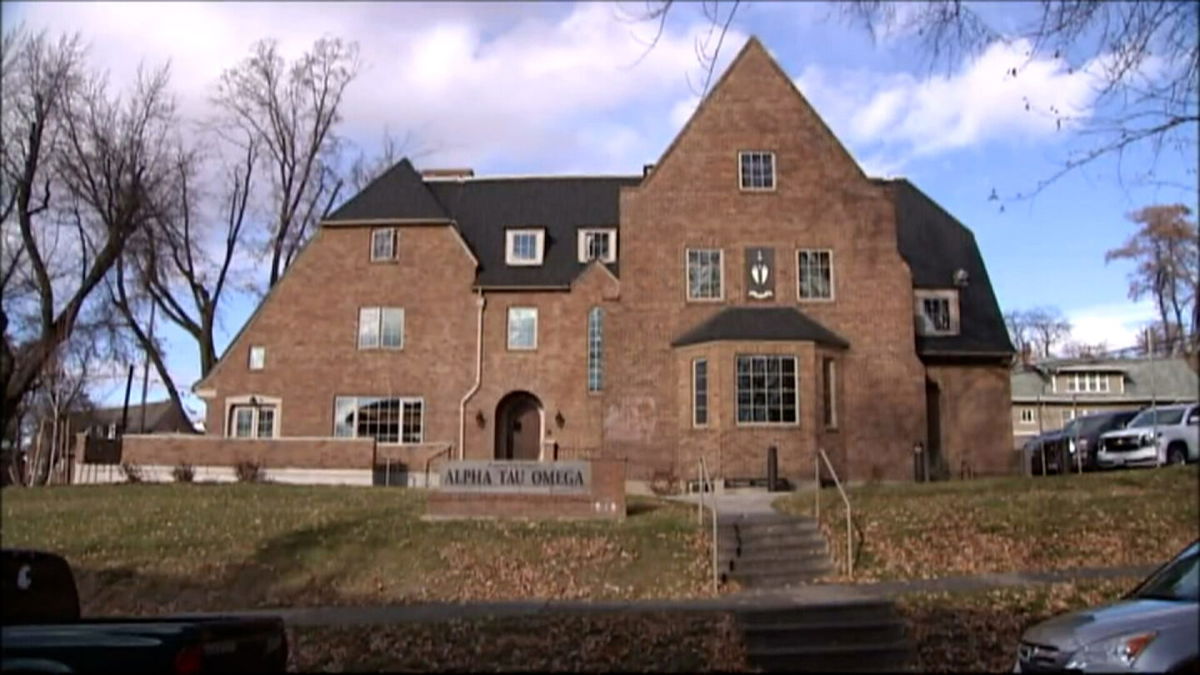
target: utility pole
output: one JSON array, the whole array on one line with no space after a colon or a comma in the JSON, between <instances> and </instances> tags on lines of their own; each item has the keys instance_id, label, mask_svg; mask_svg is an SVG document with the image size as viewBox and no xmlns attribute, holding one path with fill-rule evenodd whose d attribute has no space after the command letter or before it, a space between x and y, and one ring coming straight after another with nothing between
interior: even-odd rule
<instances>
[{"instance_id":1,"label":"utility pole","mask_svg":"<svg viewBox=\"0 0 1200 675\"><path fill-rule=\"evenodd\" d=\"M148 375L150 363L149 348L146 348L144 358L141 406L141 417L139 433L146 433L146 409L148 382ZM148 333L148 341L153 345L156 307L156 303L151 301L151 310Z\"/></svg>"}]
</instances>

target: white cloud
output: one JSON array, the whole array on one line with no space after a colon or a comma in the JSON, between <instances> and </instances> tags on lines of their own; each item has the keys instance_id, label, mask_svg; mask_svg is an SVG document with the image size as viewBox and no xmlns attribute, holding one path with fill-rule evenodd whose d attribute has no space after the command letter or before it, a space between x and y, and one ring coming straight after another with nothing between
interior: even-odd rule
<instances>
[{"instance_id":1,"label":"white cloud","mask_svg":"<svg viewBox=\"0 0 1200 675\"><path fill-rule=\"evenodd\" d=\"M207 110L207 100L221 71L244 58L255 39L275 37L285 55L296 55L322 35L338 36L359 41L364 68L345 96L343 131L361 146L373 146L385 126L400 136L411 130L420 146L433 150L423 163L488 167L537 166L534 170L555 171L567 166L588 166L593 170L636 171L642 163L655 160L670 138L640 136L628 129L600 144L593 138L623 121L615 118L628 111L660 110L665 120L673 104L688 94L688 73L695 80L699 71L693 40L706 28L702 17L668 26L655 48L640 60L655 26L622 21L610 4L536 5L365 3L332 5L321 3L132 3L100 4L30 3L14 12L36 29L79 30L91 44L93 60L110 71L115 84L129 81L141 60L153 65L169 59L184 113L194 116ZM735 54L746 36L731 31L722 52Z\"/></svg>"},{"instance_id":2,"label":"white cloud","mask_svg":"<svg viewBox=\"0 0 1200 675\"><path fill-rule=\"evenodd\" d=\"M908 73L884 74L868 71L833 71L810 65L796 79L796 84L841 138L858 154L892 158L878 163L898 166L914 158L995 142L1043 140L1059 132L1059 118L1070 119L1066 127L1089 117L1096 97L1096 62L1073 72L1063 60L1027 58L1029 44L1021 40L1010 44L995 43L952 75L930 75L921 79Z\"/></svg>"},{"instance_id":3,"label":"white cloud","mask_svg":"<svg viewBox=\"0 0 1200 675\"><path fill-rule=\"evenodd\" d=\"M1072 339L1077 342L1088 344L1106 343L1109 350L1118 349L1132 346L1136 344L1138 334L1146 324L1155 319L1155 311L1151 303L1125 303L1091 306L1067 311L1066 315L1072 326Z\"/></svg>"}]
</instances>

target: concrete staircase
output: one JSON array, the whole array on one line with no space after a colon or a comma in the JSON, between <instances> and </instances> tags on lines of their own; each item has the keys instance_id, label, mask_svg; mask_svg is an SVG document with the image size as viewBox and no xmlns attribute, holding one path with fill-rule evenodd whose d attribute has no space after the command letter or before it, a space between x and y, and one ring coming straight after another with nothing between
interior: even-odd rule
<instances>
[{"instance_id":1,"label":"concrete staircase","mask_svg":"<svg viewBox=\"0 0 1200 675\"><path fill-rule=\"evenodd\" d=\"M750 589L777 588L809 582L833 570L827 544L815 520L776 513L762 513L721 518L718 523L718 565L723 577L733 580Z\"/></svg>"},{"instance_id":2,"label":"concrete staircase","mask_svg":"<svg viewBox=\"0 0 1200 675\"><path fill-rule=\"evenodd\" d=\"M737 616L745 641L750 665L767 672L893 672L908 669L914 661L913 649L906 637L904 623L889 600L843 600L836 603L742 610Z\"/></svg>"}]
</instances>

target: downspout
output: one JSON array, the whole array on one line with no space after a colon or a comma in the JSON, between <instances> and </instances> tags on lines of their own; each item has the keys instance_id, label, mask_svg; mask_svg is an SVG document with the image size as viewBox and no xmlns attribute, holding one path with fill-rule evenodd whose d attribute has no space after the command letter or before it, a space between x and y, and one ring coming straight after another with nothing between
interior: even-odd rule
<instances>
[{"instance_id":1,"label":"downspout","mask_svg":"<svg viewBox=\"0 0 1200 675\"><path fill-rule=\"evenodd\" d=\"M483 297L482 290L478 290L476 300L477 310L477 346L475 379L471 389L463 397L460 402L460 425L458 443L458 457L460 461L464 459L465 425L465 409L467 403L479 389L481 385L482 359L482 352L483 314L487 299Z\"/></svg>"}]
</instances>

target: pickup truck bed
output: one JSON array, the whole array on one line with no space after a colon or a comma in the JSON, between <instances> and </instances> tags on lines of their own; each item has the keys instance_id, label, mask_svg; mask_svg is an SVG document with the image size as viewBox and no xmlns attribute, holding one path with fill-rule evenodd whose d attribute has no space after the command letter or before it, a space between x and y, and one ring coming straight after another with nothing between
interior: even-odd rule
<instances>
[{"instance_id":1,"label":"pickup truck bed","mask_svg":"<svg viewBox=\"0 0 1200 675\"><path fill-rule=\"evenodd\" d=\"M283 672L287 664L287 645L283 621L278 618L244 618L235 616L136 618L80 618L75 585L67 563L59 556L39 552L4 550L4 624L0 631L0 671L7 673L169 673L177 675L216 673Z\"/></svg>"}]
</instances>

